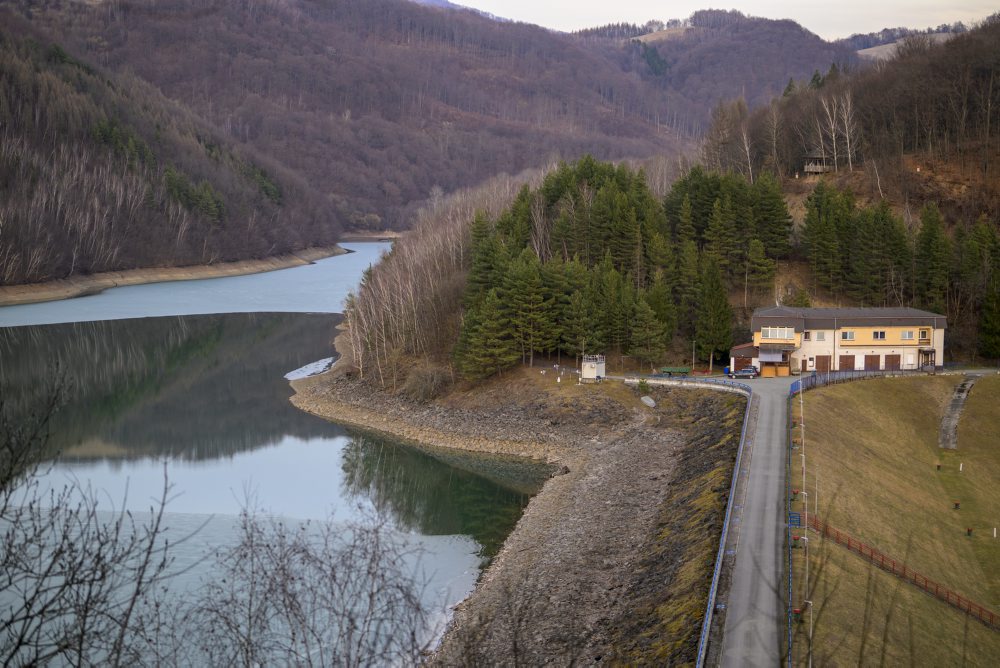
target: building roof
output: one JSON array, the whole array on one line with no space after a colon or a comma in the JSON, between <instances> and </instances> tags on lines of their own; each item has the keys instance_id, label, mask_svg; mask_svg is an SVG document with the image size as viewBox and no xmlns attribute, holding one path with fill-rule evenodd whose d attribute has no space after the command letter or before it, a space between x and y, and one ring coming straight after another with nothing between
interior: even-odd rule
<instances>
[{"instance_id":1,"label":"building roof","mask_svg":"<svg viewBox=\"0 0 1000 668\"><path fill-rule=\"evenodd\" d=\"M758 357L758 350L753 341L734 346L730 349L730 357Z\"/></svg>"},{"instance_id":2,"label":"building roof","mask_svg":"<svg viewBox=\"0 0 1000 668\"><path fill-rule=\"evenodd\" d=\"M806 329L837 329L847 326L928 326L940 329L946 328L946 316L909 307L855 308L808 308L785 306L776 306L755 310L751 323L752 331L757 331L763 326L775 326L794 327L795 331L800 332Z\"/></svg>"}]
</instances>

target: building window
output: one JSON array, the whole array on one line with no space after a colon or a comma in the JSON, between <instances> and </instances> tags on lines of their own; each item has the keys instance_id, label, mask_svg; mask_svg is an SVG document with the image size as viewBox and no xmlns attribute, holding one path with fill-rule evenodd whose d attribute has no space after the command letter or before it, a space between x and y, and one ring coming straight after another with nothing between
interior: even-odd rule
<instances>
[{"instance_id":1,"label":"building window","mask_svg":"<svg viewBox=\"0 0 1000 668\"><path fill-rule=\"evenodd\" d=\"M817 332L816 331L816 336L815 340L819 342L825 341L825 332L821 331Z\"/></svg>"},{"instance_id":2,"label":"building window","mask_svg":"<svg viewBox=\"0 0 1000 668\"><path fill-rule=\"evenodd\" d=\"M761 332L761 337L764 339L790 339L794 338L794 329L786 327L762 327Z\"/></svg>"},{"instance_id":3,"label":"building window","mask_svg":"<svg viewBox=\"0 0 1000 668\"><path fill-rule=\"evenodd\" d=\"M855 331L841 331L841 339L844 341L853 341L855 337Z\"/></svg>"},{"instance_id":4,"label":"building window","mask_svg":"<svg viewBox=\"0 0 1000 668\"><path fill-rule=\"evenodd\" d=\"M885 340L886 336L886 332L884 331L875 331L874 330L873 335L874 340Z\"/></svg>"},{"instance_id":5,"label":"building window","mask_svg":"<svg viewBox=\"0 0 1000 668\"><path fill-rule=\"evenodd\" d=\"M905 341L912 341L914 337L914 333L912 330L908 330L901 333L901 339Z\"/></svg>"},{"instance_id":6,"label":"building window","mask_svg":"<svg viewBox=\"0 0 1000 668\"><path fill-rule=\"evenodd\" d=\"M929 335L929 330L925 329L921 329L920 332L920 340L929 340L930 336Z\"/></svg>"},{"instance_id":7,"label":"building window","mask_svg":"<svg viewBox=\"0 0 1000 668\"><path fill-rule=\"evenodd\" d=\"M811 340L811 332L807 331L805 331L803 335L805 341L807 341Z\"/></svg>"}]
</instances>

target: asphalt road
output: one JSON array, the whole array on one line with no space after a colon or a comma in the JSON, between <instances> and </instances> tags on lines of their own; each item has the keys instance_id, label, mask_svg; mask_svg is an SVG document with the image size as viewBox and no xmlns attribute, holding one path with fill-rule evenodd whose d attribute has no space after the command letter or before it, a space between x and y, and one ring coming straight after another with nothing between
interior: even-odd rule
<instances>
[{"instance_id":1,"label":"asphalt road","mask_svg":"<svg viewBox=\"0 0 1000 668\"><path fill-rule=\"evenodd\" d=\"M782 603L782 589L787 586L782 580L783 560L783 535L785 523L785 471L787 408L786 400L789 387L795 378L760 378L747 382L753 389L758 412L754 443L740 524L739 537L731 585L727 599L727 612L721 665L736 667L758 666L772 668L781 664L786 618Z\"/></svg>"}]
</instances>

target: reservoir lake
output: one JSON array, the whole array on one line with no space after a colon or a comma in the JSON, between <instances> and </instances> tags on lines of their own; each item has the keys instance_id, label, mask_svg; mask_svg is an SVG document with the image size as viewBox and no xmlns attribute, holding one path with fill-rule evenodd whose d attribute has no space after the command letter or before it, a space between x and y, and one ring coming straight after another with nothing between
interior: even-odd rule
<instances>
[{"instance_id":1,"label":"reservoir lake","mask_svg":"<svg viewBox=\"0 0 1000 668\"><path fill-rule=\"evenodd\" d=\"M420 552L412 565L425 586L424 604L442 612L469 594L484 564L499 548L548 473L543 467L410 447L331 423L293 408L287 376L332 356L331 342L345 298L389 244L342 244L352 252L300 267L254 275L123 287L77 299L0 308L0 382L8 410L28 416L57 384L63 390L64 404L51 422L50 445L61 454L40 481L55 489L74 479L96 491L107 511L128 509L141 519L159 499L166 477L171 487L166 517L169 538L190 537L173 547L175 577L170 586L179 592L198 586L213 575L208 554L231 543L238 533L240 510L250 505L264 513L291 521L358 521L378 510Z\"/></svg>"}]
</instances>

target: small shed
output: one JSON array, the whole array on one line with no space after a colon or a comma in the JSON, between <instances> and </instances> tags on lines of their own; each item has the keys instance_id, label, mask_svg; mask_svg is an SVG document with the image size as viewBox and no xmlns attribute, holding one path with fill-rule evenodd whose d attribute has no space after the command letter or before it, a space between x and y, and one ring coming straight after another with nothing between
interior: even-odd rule
<instances>
[{"instance_id":1,"label":"small shed","mask_svg":"<svg viewBox=\"0 0 1000 668\"><path fill-rule=\"evenodd\" d=\"M730 371L734 372L750 366L758 366L759 350L752 341L740 345L734 346L730 351Z\"/></svg>"},{"instance_id":2,"label":"small shed","mask_svg":"<svg viewBox=\"0 0 1000 668\"><path fill-rule=\"evenodd\" d=\"M583 355L581 371L581 382L600 382L606 375L605 355Z\"/></svg>"},{"instance_id":3,"label":"small shed","mask_svg":"<svg viewBox=\"0 0 1000 668\"><path fill-rule=\"evenodd\" d=\"M804 156L804 172L807 174L819 174L831 171L831 167L828 159L824 152L814 151Z\"/></svg>"}]
</instances>

